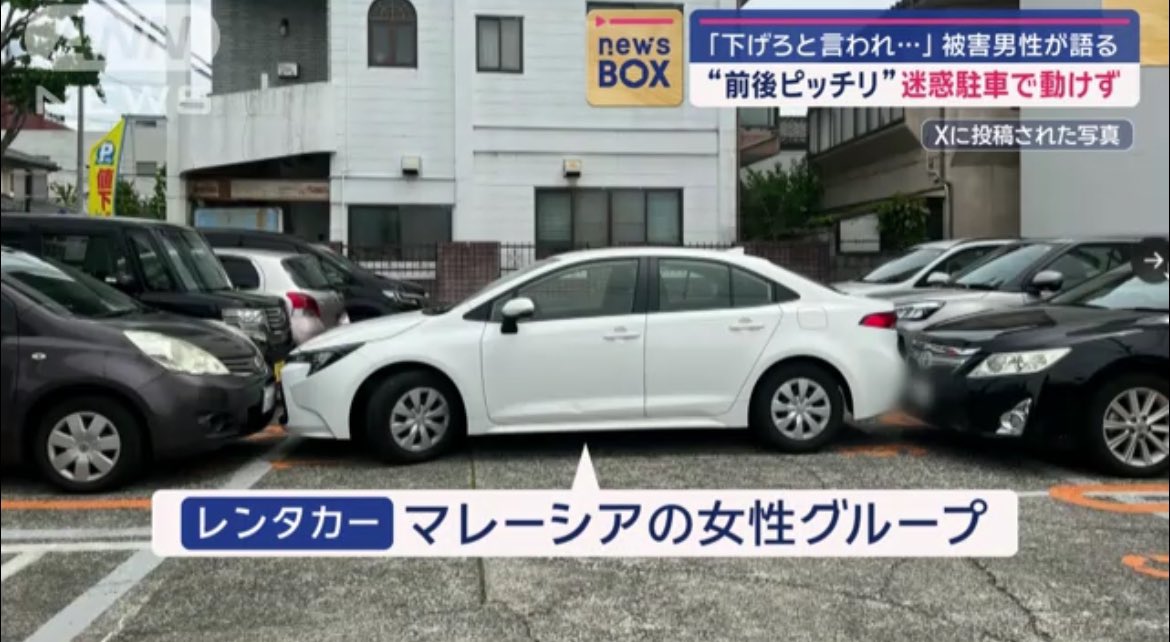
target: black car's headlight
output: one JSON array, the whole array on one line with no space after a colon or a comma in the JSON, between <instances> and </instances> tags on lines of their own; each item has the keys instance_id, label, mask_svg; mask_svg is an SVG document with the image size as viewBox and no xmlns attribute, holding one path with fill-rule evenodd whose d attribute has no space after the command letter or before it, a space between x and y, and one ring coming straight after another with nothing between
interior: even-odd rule
<instances>
[{"instance_id":1,"label":"black car's headlight","mask_svg":"<svg viewBox=\"0 0 1170 642\"><path fill-rule=\"evenodd\" d=\"M331 365L360 348L362 344L351 344L316 350L294 353L288 357L287 363L304 363L310 365L309 376Z\"/></svg>"},{"instance_id":2,"label":"black car's headlight","mask_svg":"<svg viewBox=\"0 0 1170 642\"><path fill-rule=\"evenodd\" d=\"M1044 350L1039 350L1019 352L995 353L988 356L973 369L968 376L972 378L983 378L1005 376L1034 374L1046 370L1066 356L1072 349L1066 347Z\"/></svg>"}]
</instances>

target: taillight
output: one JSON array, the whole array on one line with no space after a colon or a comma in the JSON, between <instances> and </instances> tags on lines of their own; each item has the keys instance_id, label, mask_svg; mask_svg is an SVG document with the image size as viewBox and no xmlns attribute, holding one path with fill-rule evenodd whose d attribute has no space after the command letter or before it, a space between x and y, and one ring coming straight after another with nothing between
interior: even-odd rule
<instances>
[{"instance_id":1,"label":"taillight","mask_svg":"<svg viewBox=\"0 0 1170 642\"><path fill-rule=\"evenodd\" d=\"M290 292L286 295L290 302L292 309L294 315L298 314L308 316L320 316L320 309L317 301L312 297L306 294L297 292Z\"/></svg>"},{"instance_id":2,"label":"taillight","mask_svg":"<svg viewBox=\"0 0 1170 642\"><path fill-rule=\"evenodd\" d=\"M883 329L891 329L895 328L898 320L894 311L869 314L861 319L860 325L867 327Z\"/></svg>"}]
</instances>

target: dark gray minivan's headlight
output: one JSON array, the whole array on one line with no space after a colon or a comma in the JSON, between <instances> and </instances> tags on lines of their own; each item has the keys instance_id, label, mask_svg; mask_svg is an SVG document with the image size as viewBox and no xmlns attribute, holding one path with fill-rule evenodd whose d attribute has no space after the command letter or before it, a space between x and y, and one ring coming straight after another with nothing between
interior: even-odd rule
<instances>
[{"instance_id":1,"label":"dark gray minivan's headlight","mask_svg":"<svg viewBox=\"0 0 1170 642\"><path fill-rule=\"evenodd\" d=\"M363 344L348 344L350 345L339 346L317 350L295 353L288 357L287 363L305 363L310 365L309 375L311 375L331 365L361 347Z\"/></svg>"}]
</instances>

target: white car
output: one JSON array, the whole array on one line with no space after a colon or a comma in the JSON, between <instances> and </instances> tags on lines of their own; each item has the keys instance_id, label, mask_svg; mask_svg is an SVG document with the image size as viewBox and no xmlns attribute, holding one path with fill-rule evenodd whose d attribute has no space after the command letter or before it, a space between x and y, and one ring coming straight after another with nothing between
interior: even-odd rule
<instances>
[{"instance_id":1,"label":"white car","mask_svg":"<svg viewBox=\"0 0 1170 642\"><path fill-rule=\"evenodd\" d=\"M903 390L904 365L897 346L896 316L891 302L842 294L741 251L708 251L662 248L632 248L577 252L546 259L504 277L454 306L369 320L331 330L296 349L283 369L282 380L289 432L303 436L357 441L387 461L414 462L438 456L464 435L691 428L753 428L767 443L789 452L813 451L833 440L849 415L858 420L876 417L896 405Z\"/></svg>"},{"instance_id":2,"label":"white car","mask_svg":"<svg viewBox=\"0 0 1170 642\"><path fill-rule=\"evenodd\" d=\"M989 255L996 250L1010 243L1009 239L958 239L927 242L913 247L901 255L881 265L857 281L848 281L834 284L835 288L845 293L870 296L882 296L890 293L911 291L917 288L926 288L945 285L950 279Z\"/></svg>"}]
</instances>

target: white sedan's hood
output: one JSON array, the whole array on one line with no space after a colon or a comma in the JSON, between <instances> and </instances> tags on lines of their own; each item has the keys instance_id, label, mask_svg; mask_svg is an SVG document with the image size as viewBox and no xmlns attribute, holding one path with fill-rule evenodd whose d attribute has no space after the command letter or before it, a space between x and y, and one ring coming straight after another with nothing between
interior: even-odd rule
<instances>
[{"instance_id":1,"label":"white sedan's hood","mask_svg":"<svg viewBox=\"0 0 1170 642\"><path fill-rule=\"evenodd\" d=\"M427 321L429 317L417 311L380 317L352 324L338 326L309 340L297 348L296 352L309 352L346 345L372 342L392 338Z\"/></svg>"}]
</instances>

